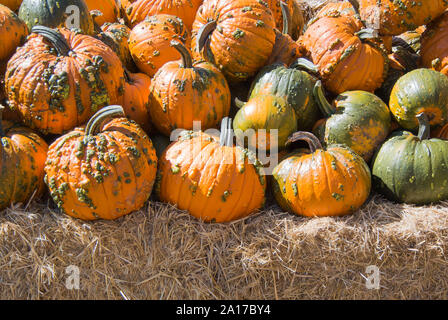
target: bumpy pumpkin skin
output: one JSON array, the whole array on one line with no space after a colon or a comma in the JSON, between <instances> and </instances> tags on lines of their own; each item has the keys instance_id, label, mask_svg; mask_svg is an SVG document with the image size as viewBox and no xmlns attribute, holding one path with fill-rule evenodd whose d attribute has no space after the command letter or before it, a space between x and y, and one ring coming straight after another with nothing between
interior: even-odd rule
<instances>
[{"instance_id":1,"label":"bumpy pumpkin skin","mask_svg":"<svg viewBox=\"0 0 448 320\"><path fill-rule=\"evenodd\" d=\"M8 8L0 4L0 33L1 37L0 46L0 71L4 71L3 69L6 65L7 61L14 53L17 47L25 42L26 37L28 34L28 30L24 22L19 19L15 13Z\"/></svg>"},{"instance_id":2,"label":"bumpy pumpkin skin","mask_svg":"<svg viewBox=\"0 0 448 320\"><path fill-rule=\"evenodd\" d=\"M191 30L196 13L203 0L128 0L122 1L122 5L127 18L131 26L134 26L143 21L150 16L161 14L173 15L179 17L185 24L187 30Z\"/></svg>"},{"instance_id":3,"label":"bumpy pumpkin skin","mask_svg":"<svg viewBox=\"0 0 448 320\"><path fill-rule=\"evenodd\" d=\"M95 18L95 22L101 26L106 23L111 23L116 22L119 14L119 8L118 4L116 0L84 0L87 6L89 11L96 10L100 11L103 14L100 16Z\"/></svg>"},{"instance_id":4,"label":"bumpy pumpkin skin","mask_svg":"<svg viewBox=\"0 0 448 320\"><path fill-rule=\"evenodd\" d=\"M22 0L0 0L0 4L5 6L9 8L10 9L15 12L20 6L22 2Z\"/></svg>"},{"instance_id":5,"label":"bumpy pumpkin skin","mask_svg":"<svg viewBox=\"0 0 448 320\"><path fill-rule=\"evenodd\" d=\"M87 136L84 128L77 128L56 140L49 148L45 171L45 181L55 202L62 211L70 216L84 220L114 219L140 209L149 197L151 193L155 179L157 168L157 159L155 150L149 138L136 123L122 117L105 120L97 133Z\"/></svg>"},{"instance_id":6,"label":"bumpy pumpkin skin","mask_svg":"<svg viewBox=\"0 0 448 320\"><path fill-rule=\"evenodd\" d=\"M448 7L448 2L445 0L417 1L413 0L384 0L380 1L376 0L359 0L360 8L359 8L361 19L366 21L367 26L375 26L382 35L398 35L404 32L415 29L424 24L428 24L431 20L436 18L442 14Z\"/></svg>"},{"instance_id":7,"label":"bumpy pumpkin skin","mask_svg":"<svg viewBox=\"0 0 448 320\"><path fill-rule=\"evenodd\" d=\"M448 142L440 139L421 140L416 136L409 132L405 131L399 131L383 144L373 160L372 174L373 184L375 189L390 199L394 201L421 205L448 199L448 160L446 156L448 149Z\"/></svg>"},{"instance_id":8,"label":"bumpy pumpkin skin","mask_svg":"<svg viewBox=\"0 0 448 320\"><path fill-rule=\"evenodd\" d=\"M111 23L107 22L101 26L101 33L97 37L104 42L113 49L113 50L119 57L123 64L128 70L133 71L137 69L134 63L130 52L128 43L130 36L131 31L126 25L119 23Z\"/></svg>"},{"instance_id":9,"label":"bumpy pumpkin skin","mask_svg":"<svg viewBox=\"0 0 448 320\"><path fill-rule=\"evenodd\" d=\"M79 20L80 24L78 28L85 34L94 35L94 24L88 8L84 0L72 0L68 1L60 0L23 0L19 10L19 18L23 20L31 31L33 26L38 25L46 26L50 28L69 27L67 25L67 20L68 16L66 12L68 6L76 6L79 10ZM69 22L73 22L71 19Z\"/></svg>"},{"instance_id":10,"label":"bumpy pumpkin skin","mask_svg":"<svg viewBox=\"0 0 448 320\"><path fill-rule=\"evenodd\" d=\"M311 153L298 153L285 159L277 165L273 172L272 189L276 200L283 209L296 214L310 217L317 216L339 216L352 213L362 206L369 196L371 187L371 177L369 168L362 158L352 151L343 147L333 146L325 150L319 149Z\"/></svg>"},{"instance_id":11,"label":"bumpy pumpkin skin","mask_svg":"<svg viewBox=\"0 0 448 320\"><path fill-rule=\"evenodd\" d=\"M27 128L8 121L2 121L0 116L0 124L5 134L1 134L0 153L0 210L3 209L13 203L25 203L32 197L34 192L37 191L33 198L37 198L45 191L45 186L43 181L44 175L44 166L47 155L48 146L44 140L31 130Z\"/></svg>"},{"instance_id":12,"label":"bumpy pumpkin skin","mask_svg":"<svg viewBox=\"0 0 448 320\"><path fill-rule=\"evenodd\" d=\"M275 22L271 11L264 1L250 0L235 1L223 0L211 0L203 3L198 10L192 31L192 49L195 60L206 60L217 66L224 74L230 83L241 82L255 75L258 70L265 65L273 49L275 41ZM216 21L216 26L210 30L204 47L198 52L198 42L201 35L199 31L207 24Z\"/></svg>"},{"instance_id":13,"label":"bumpy pumpkin skin","mask_svg":"<svg viewBox=\"0 0 448 320\"><path fill-rule=\"evenodd\" d=\"M439 72L428 69L416 69L406 74L398 80L392 90L389 105L392 113L399 124L403 129L414 130L418 128L417 114L424 112L428 115L431 127L434 128L442 126L448 122L448 78Z\"/></svg>"},{"instance_id":14,"label":"bumpy pumpkin skin","mask_svg":"<svg viewBox=\"0 0 448 320\"><path fill-rule=\"evenodd\" d=\"M69 53L58 53L46 38L38 34L31 34L24 46L20 47L8 63L5 86L11 108L19 111L23 117L25 124L44 133L60 134L86 122L98 109L109 104L116 104L121 102L124 88L124 71L120 59L109 47L99 40L89 36L75 33L63 28L58 30L69 47Z\"/></svg>"},{"instance_id":15,"label":"bumpy pumpkin skin","mask_svg":"<svg viewBox=\"0 0 448 320\"><path fill-rule=\"evenodd\" d=\"M190 42L190 36L181 19L171 15L159 14L147 18L132 29L129 40L129 47L132 57L138 68L152 78L160 68L166 63L171 61L180 59L181 55L175 48L171 47L170 42L176 40L189 47Z\"/></svg>"},{"instance_id":16,"label":"bumpy pumpkin skin","mask_svg":"<svg viewBox=\"0 0 448 320\"><path fill-rule=\"evenodd\" d=\"M158 183L155 190L161 201L173 204L182 210L186 210L195 217L207 222L227 222L246 217L263 206L265 198L265 178L261 164L251 157L248 151L239 147L221 146L218 138L201 132L185 131L183 135L166 149L159 162Z\"/></svg>"},{"instance_id":17,"label":"bumpy pumpkin skin","mask_svg":"<svg viewBox=\"0 0 448 320\"><path fill-rule=\"evenodd\" d=\"M263 93L275 95L279 97L285 98L287 103L295 110L296 114L298 130L311 130L316 121L322 116L318 108L317 103L313 95L313 91L317 78L307 72L291 67L288 68L281 64L275 64L264 68L258 73L252 83L249 96L250 99Z\"/></svg>"},{"instance_id":18,"label":"bumpy pumpkin skin","mask_svg":"<svg viewBox=\"0 0 448 320\"><path fill-rule=\"evenodd\" d=\"M422 66L428 68L438 71L448 76L448 46L446 40L448 36L448 12L445 12L441 17L429 24L425 32L421 36L421 46L420 50Z\"/></svg>"},{"instance_id":19,"label":"bumpy pumpkin skin","mask_svg":"<svg viewBox=\"0 0 448 320\"><path fill-rule=\"evenodd\" d=\"M324 83L326 88L335 94L339 94L346 91L359 90L372 92L381 86L387 74L388 66L387 51L375 41L368 41L362 40L357 34L363 27L360 21L350 16L341 16L339 17L322 17L310 25L303 36L300 41L306 51L307 56L319 67L320 76Z\"/></svg>"}]
</instances>

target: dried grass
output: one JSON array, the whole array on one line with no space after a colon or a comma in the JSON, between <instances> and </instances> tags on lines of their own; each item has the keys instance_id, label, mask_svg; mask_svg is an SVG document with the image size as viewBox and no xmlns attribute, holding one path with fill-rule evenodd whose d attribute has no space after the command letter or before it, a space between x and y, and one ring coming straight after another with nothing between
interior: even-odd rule
<instances>
[{"instance_id":1,"label":"dried grass","mask_svg":"<svg viewBox=\"0 0 448 320\"><path fill-rule=\"evenodd\" d=\"M350 217L309 219L281 212L275 205L244 220L228 224L205 224L166 204L153 203L143 210L114 221L83 222L61 215L44 203L32 203L27 210L16 207L0 212L0 299L380 299L448 299L448 266L446 254L448 247L448 202L437 206L415 207L391 203L376 195L360 211ZM366 289L365 271L369 264L381 268L380 290ZM74 265L80 268L80 290L66 289L66 267Z\"/></svg>"}]
</instances>

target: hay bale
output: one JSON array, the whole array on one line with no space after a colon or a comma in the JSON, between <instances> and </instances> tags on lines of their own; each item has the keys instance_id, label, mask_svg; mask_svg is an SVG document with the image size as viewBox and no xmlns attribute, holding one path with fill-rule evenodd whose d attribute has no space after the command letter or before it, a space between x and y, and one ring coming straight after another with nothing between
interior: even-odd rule
<instances>
[{"instance_id":1,"label":"hay bale","mask_svg":"<svg viewBox=\"0 0 448 320\"><path fill-rule=\"evenodd\" d=\"M378 196L373 196L363 208L352 216L337 218L304 218L284 213L275 205L246 219L228 224L205 224L168 205L153 202L143 210L114 221L83 222L60 214L45 203L32 203L29 208L14 207L0 212L0 299L444 299L448 298L448 266L446 254L448 250L448 202L436 206L416 207L391 203ZM380 271L380 289L366 289L366 267L370 265L377 265ZM71 265L78 267L80 272L80 289L68 290L66 268Z\"/></svg>"}]
</instances>

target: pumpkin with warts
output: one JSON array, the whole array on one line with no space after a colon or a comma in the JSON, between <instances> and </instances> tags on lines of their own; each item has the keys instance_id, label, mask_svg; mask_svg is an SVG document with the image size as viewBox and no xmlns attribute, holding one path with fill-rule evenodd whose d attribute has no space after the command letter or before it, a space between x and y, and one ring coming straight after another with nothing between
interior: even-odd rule
<instances>
[{"instance_id":1,"label":"pumpkin with warts","mask_svg":"<svg viewBox=\"0 0 448 320\"><path fill-rule=\"evenodd\" d=\"M275 21L276 28L279 30L284 30L285 10L282 6L285 6L289 13L293 11L293 1L291 0L268 0L264 2L266 2L271 10ZM291 29L290 31L289 29L286 34L290 34ZM291 21L291 18L287 19Z\"/></svg>"},{"instance_id":2,"label":"pumpkin with warts","mask_svg":"<svg viewBox=\"0 0 448 320\"><path fill-rule=\"evenodd\" d=\"M155 190L160 200L174 205L182 210L186 210L193 216L206 222L228 222L243 218L253 213L264 205L266 183L263 168L252 152L234 145L230 142L231 130L231 120L225 117L221 131L221 137L216 136L199 131L183 131L177 141L171 144L164 152L159 161L157 184Z\"/></svg>"},{"instance_id":3,"label":"pumpkin with warts","mask_svg":"<svg viewBox=\"0 0 448 320\"><path fill-rule=\"evenodd\" d=\"M419 131L417 136L408 131L400 131L395 133L383 144L373 160L372 173L373 185L376 190L391 200L401 202L420 205L433 203L448 199L448 159L446 155L448 152L448 141L435 138L430 139L430 129L429 120L425 113L421 113L417 115L419 123Z\"/></svg>"},{"instance_id":4,"label":"pumpkin with warts","mask_svg":"<svg viewBox=\"0 0 448 320\"><path fill-rule=\"evenodd\" d=\"M112 103L121 103L124 87L124 72L121 62L116 54L106 45L100 41L90 36L76 33L64 28L56 30L36 25L24 46L20 47L8 63L5 79L5 83L9 102L11 108L19 111L27 125L44 133L60 134L86 122L98 109Z\"/></svg>"},{"instance_id":5,"label":"pumpkin with warts","mask_svg":"<svg viewBox=\"0 0 448 320\"><path fill-rule=\"evenodd\" d=\"M236 1L222 0L210 0L203 3L197 12L192 31L192 49L195 60L206 60L217 66L224 74L230 83L241 82L246 80L255 75L258 70L265 65L273 49L275 41L275 22L271 11L265 1L249 0Z\"/></svg>"},{"instance_id":6,"label":"pumpkin with warts","mask_svg":"<svg viewBox=\"0 0 448 320\"><path fill-rule=\"evenodd\" d=\"M430 126L434 128L445 125L448 121L448 78L441 73L430 69L421 68L412 71L399 78L392 90L389 105L392 113L400 126L405 129L412 130L416 130L419 126L416 115L424 112L429 119Z\"/></svg>"},{"instance_id":7,"label":"pumpkin with warts","mask_svg":"<svg viewBox=\"0 0 448 320\"><path fill-rule=\"evenodd\" d=\"M84 0L72 0L68 1L60 0L23 0L23 1L20 7L18 17L24 21L30 30L36 25L45 26L50 28L69 27L69 24L76 26L83 34L93 35L95 34L93 18L91 16L88 8ZM77 10L70 10L71 5L73 9L75 6Z\"/></svg>"},{"instance_id":8,"label":"pumpkin with warts","mask_svg":"<svg viewBox=\"0 0 448 320\"><path fill-rule=\"evenodd\" d=\"M420 49L421 61L422 67L431 68L442 73L448 77L448 45L445 43L448 36L448 12L445 12L441 17L429 24L421 36L421 45Z\"/></svg>"},{"instance_id":9,"label":"pumpkin with warts","mask_svg":"<svg viewBox=\"0 0 448 320\"><path fill-rule=\"evenodd\" d=\"M200 121L201 130L216 127L220 122L230 112L230 102L231 94L225 78L217 68L208 62L200 62L193 64L190 52L179 42L173 40L171 44L175 50L179 52L182 57L180 61L167 62L157 73L152 80L150 91L150 113L154 126L162 133L169 136L173 130L179 128L189 130L193 129L194 121Z\"/></svg>"},{"instance_id":10,"label":"pumpkin with warts","mask_svg":"<svg viewBox=\"0 0 448 320\"><path fill-rule=\"evenodd\" d=\"M0 4L5 6L12 10L12 11L16 12L16 11L20 6L22 2L22 0L0 0Z\"/></svg>"},{"instance_id":11,"label":"pumpkin with warts","mask_svg":"<svg viewBox=\"0 0 448 320\"><path fill-rule=\"evenodd\" d=\"M335 94L353 90L360 90L372 92L380 87L387 75L388 67L388 59L386 50L379 45L374 34L371 30L365 29L359 20L349 16L341 16L339 17L323 17L318 19L310 25L303 36L300 41L311 61L319 67L320 76L326 88Z\"/></svg>"},{"instance_id":12,"label":"pumpkin with warts","mask_svg":"<svg viewBox=\"0 0 448 320\"><path fill-rule=\"evenodd\" d=\"M190 46L190 36L181 19L171 15L160 14L149 17L134 27L131 32L129 39L129 49L132 57L139 70L147 74L148 76L153 77L160 68L167 62L180 59L181 57L180 53L170 45L170 41L176 40L187 46Z\"/></svg>"},{"instance_id":13,"label":"pumpkin with warts","mask_svg":"<svg viewBox=\"0 0 448 320\"><path fill-rule=\"evenodd\" d=\"M416 54L420 54L421 46L421 39L422 35L426 29L426 26L420 26L420 27L412 31L408 31L397 36L395 37L405 41L414 51Z\"/></svg>"},{"instance_id":14,"label":"pumpkin with warts","mask_svg":"<svg viewBox=\"0 0 448 320\"><path fill-rule=\"evenodd\" d=\"M43 181L44 175L44 168L48 146L44 140L31 130L27 128L9 121L2 120L2 116L3 106L0 106L0 211L11 204L28 202L32 197L37 198L44 192L45 186Z\"/></svg>"},{"instance_id":15,"label":"pumpkin with warts","mask_svg":"<svg viewBox=\"0 0 448 320\"><path fill-rule=\"evenodd\" d=\"M54 201L61 211L73 217L85 220L108 219L114 219L140 209L150 196L155 180L157 168L157 157L151 141L142 129L134 122L127 119L121 106L109 106L100 110L92 117L84 128L77 128L59 138L49 147L48 156L45 167L45 180Z\"/></svg>"},{"instance_id":16,"label":"pumpkin with warts","mask_svg":"<svg viewBox=\"0 0 448 320\"><path fill-rule=\"evenodd\" d=\"M84 0L87 6L89 11L97 10L101 12L101 16L96 17L95 22L100 26L106 23L112 23L117 21L119 14L119 8L118 3L114 0Z\"/></svg>"},{"instance_id":17,"label":"pumpkin with warts","mask_svg":"<svg viewBox=\"0 0 448 320\"><path fill-rule=\"evenodd\" d=\"M371 176L369 168L363 159L351 150L347 148L335 145L324 149L317 138L308 132L297 132L290 137L288 144L302 139L309 143L310 153L297 153L280 162L273 171L272 187L275 198L283 209L296 214L310 217L315 216L339 216L352 213L361 207L369 196L371 187Z\"/></svg>"},{"instance_id":18,"label":"pumpkin with warts","mask_svg":"<svg viewBox=\"0 0 448 320\"><path fill-rule=\"evenodd\" d=\"M319 139L324 145L338 144L347 146L368 162L373 155L375 151L383 142L389 134L391 126L391 116L388 106L379 98L371 93L363 91L351 91L340 94L334 101L333 105L328 102L324 95L320 81L317 81L315 88L315 95L319 103L318 104L322 112L327 118L317 122L313 131Z\"/></svg>"}]
</instances>

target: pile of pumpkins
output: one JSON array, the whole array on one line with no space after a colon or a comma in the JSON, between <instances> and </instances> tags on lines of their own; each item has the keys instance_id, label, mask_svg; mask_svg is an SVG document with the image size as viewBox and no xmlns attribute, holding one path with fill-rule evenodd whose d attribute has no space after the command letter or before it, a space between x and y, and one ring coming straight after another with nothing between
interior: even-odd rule
<instances>
[{"instance_id":1,"label":"pile of pumpkins","mask_svg":"<svg viewBox=\"0 0 448 320\"><path fill-rule=\"evenodd\" d=\"M156 200L172 204L206 222L228 222L245 217L264 207L268 190L283 209L304 216L338 216L356 212L367 200L373 189L394 201L420 205L448 200L448 39L448 4L445 0L424 1L353 0L328 3L305 22L301 0L102 0L0 0L0 210L14 203L26 203L43 195L47 191L62 213L84 220L114 219L140 209L154 191ZM270 176L265 171L267 164L256 158L260 150L280 159ZM277 130L276 140L269 139L270 130ZM261 139L260 131L267 132L267 138Z\"/></svg>"}]
</instances>

